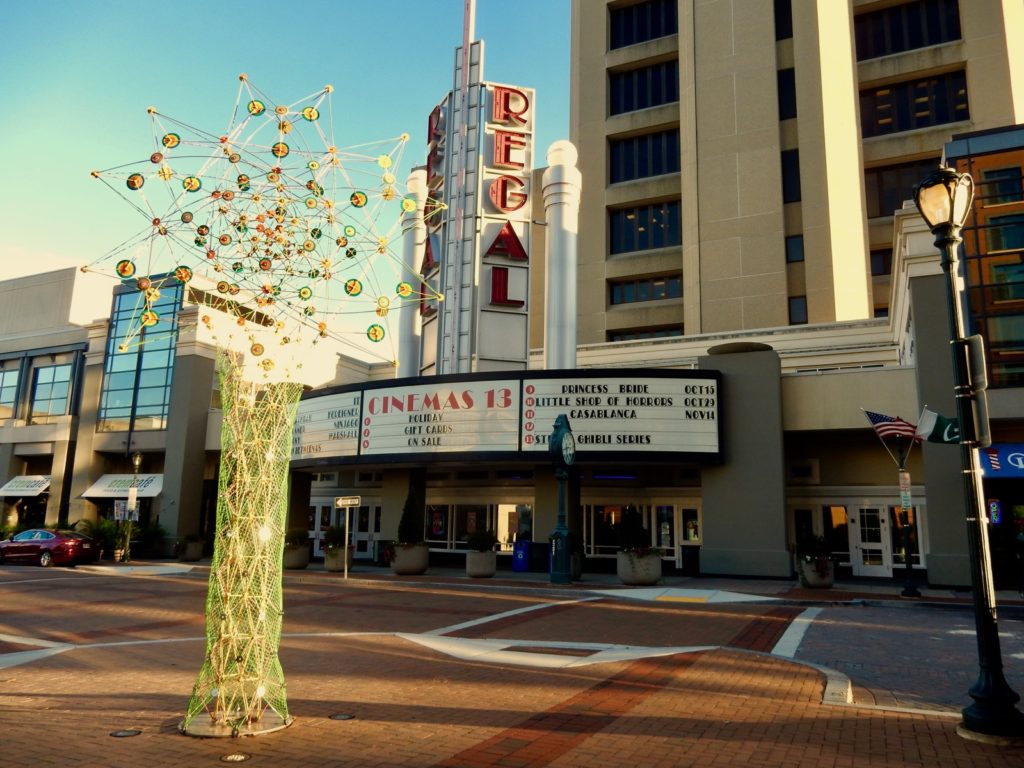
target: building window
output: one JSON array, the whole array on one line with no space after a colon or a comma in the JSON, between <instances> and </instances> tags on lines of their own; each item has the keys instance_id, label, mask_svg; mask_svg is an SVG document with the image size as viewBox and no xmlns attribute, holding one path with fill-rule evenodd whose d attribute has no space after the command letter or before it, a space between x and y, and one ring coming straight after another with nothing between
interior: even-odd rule
<instances>
[{"instance_id":1,"label":"building window","mask_svg":"<svg viewBox=\"0 0 1024 768\"><path fill-rule=\"evenodd\" d=\"M892 248L873 250L870 253L870 263L872 276L883 276L891 274L892 262Z\"/></svg>"},{"instance_id":2,"label":"building window","mask_svg":"<svg viewBox=\"0 0 1024 768\"><path fill-rule=\"evenodd\" d=\"M788 299L789 311L789 321L791 325L804 324L808 323L806 296L795 296Z\"/></svg>"},{"instance_id":3,"label":"building window","mask_svg":"<svg viewBox=\"0 0 1024 768\"><path fill-rule=\"evenodd\" d=\"M610 254L615 254L654 249L681 245L680 202L676 200L642 206L613 210L609 211L610 245Z\"/></svg>"},{"instance_id":4,"label":"building window","mask_svg":"<svg viewBox=\"0 0 1024 768\"><path fill-rule=\"evenodd\" d=\"M793 38L793 28L791 0L774 0L774 12L775 38L777 41Z\"/></svg>"},{"instance_id":5,"label":"building window","mask_svg":"<svg viewBox=\"0 0 1024 768\"><path fill-rule=\"evenodd\" d=\"M0 363L0 419L10 419L15 417L19 382L20 360L13 360Z\"/></svg>"},{"instance_id":6,"label":"building window","mask_svg":"<svg viewBox=\"0 0 1024 768\"><path fill-rule=\"evenodd\" d=\"M143 326L134 342L122 349L122 345L132 329L138 327L138 292L133 290L115 295L105 360L97 430L102 431L166 430L177 338L177 312L182 300L182 285L168 282L161 287L161 295L153 307L161 319L160 324L148 328Z\"/></svg>"},{"instance_id":7,"label":"building window","mask_svg":"<svg viewBox=\"0 0 1024 768\"><path fill-rule=\"evenodd\" d=\"M72 367L70 363L36 367L33 371L30 424L44 424L53 423L56 417L67 414L71 387Z\"/></svg>"},{"instance_id":8,"label":"building window","mask_svg":"<svg viewBox=\"0 0 1024 768\"><path fill-rule=\"evenodd\" d=\"M678 63L675 59L645 67L609 74L610 96L610 114L615 115L670 103L677 102L679 97Z\"/></svg>"},{"instance_id":9,"label":"building window","mask_svg":"<svg viewBox=\"0 0 1024 768\"><path fill-rule=\"evenodd\" d=\"M787 263L796 263L804 261L804 244L802 235L790 236L785 238L786 260Z\"/></svg>"},{"instance_id":10,"label":"building window","mask_svg":"<svg viewBox=\"0 0 1024 768\"><path fill-rule=\"evenodd\" d=\"M795 71L792 67L786 69L778 70L777 77L779 120L785 120L797 117L796 87L795 82Z\"/></svg>"},{"instance_id":11,"label":"building window","mask_svg":"<svg viewBox=\"0 0 1024 768\"><path fill-rule=\"evenodd\" d=\"M1020 249L1024 249L1024 214L1014 214L1002 216L992 216L988 218L986 229L986 236L989 251L996 251Z\"/></svg>"},{"instance_id":12,"label":"building window","mask_svg":"<svg viewBox=\"0 0 1024 768\"><path fill-rule=\"evenodd\" d=\"M918 0L855 16L854 20L857 58L861 61L961 39L961 32L957 0Z\"/></svg>"},{"instance_id":13,"label":"building window","mask_svg":"<svg viewBox=\"0 0 1024 768\"><path fill-rule=\"evenodd\" d=\"M614 183L678 172L680 168L680 148L679 129L675 128L667 131L610 141L610 183Z\"/></svg>"},{"instance_id":14,"label":"building window","mask_svg":"<svg viewBox=\"0 0 1024 768\"><path fill-rule=\"evenodd\" d=\"M678 33L677 0L646 0L636 4L611 9L609 18L610 36L609 46L611 50Z\"/></svg>"},{"instance_id":15,"label":"building window","mask_svg":"<svg viewBox=\"0 0 1024 768\"><path fill-rule=\"evenodd\" d=\"M662 328L653 328L615 331L607 333L607 341L612 342L642 340L659 338L676 337L682 336L683 331L681 327L666 327Z\"/></svg>"},{"instance_id":16,"label":"building window","mask_svg":"<svg viewBox=\"0 0 1024 768\"><path fill-rule=\"evenodd\" d=\"M800 173L798 149L784 150L781 155L783 198L784 204L801 201Z\"/></svg>"},{"instance_id":17,"label":"building window","mask_svg":"<svg viewBox=\"0 0 1024 768\"><path fill-rule=\"evenodd\" d=\"M992 265L991 269L992 281L994 287L993 302L1015 302L1024 301L1024 263L1005 263Z\"/></svg>"},{"instance_id":18,"label":"building window","mask_svg":"<svg viewBox=\"0 0 1024 768\"><path fill-rule=\"evenodd\" d=\"M609 285L610 301L611 305L617 305L682 297L681 276L675 275L632 280L618 281L611 281Z\"/></svg>"},{"instance_id":19,"label":"building window","mask_svg":"<svg viewBox=\"0 0 1024 768\"><path fill-rule=\"evenodd\" d=\"M888 306L880 306L874 308L873 313L874 318L887 318L889 315L889 311Z\"/></svg>"},{"instance_id":20,"label":"building window","mask_svg":"<svg viewBox=\"0 0 1024 768\"><path fill-rule=\"evenodd\" d=\"M860 107L862 136L866 138L966 120L970 118L964 70L921 78L860 91Z\"/></svg>"},{"instance_id":21,"label":"building window","mask_svg":"<svg viewBox=\"0 0 1024 768\"><path fill-rule=\"evenodd\" d=\"M1024 185L1022 185L1022 173L1020 167L1008 167L1010 168L992 169L982 171L982 182L979 186L979 196L985 205L993 205L1024 200Z\"/></svg>"},{"instance_id":22,"label":"building window","mask_svg":"<svg viewBox=\"0 0 1024 768\"><path fill-rule=\"evenodd\" d=\"M869 218L892 216L894 211L901 208L904 201L912 199L914 186L920 183L922 179L935 170L939 164L938 157L868 169L865 170L865 186L867 214Z\"/></svg>"}]
</instances>

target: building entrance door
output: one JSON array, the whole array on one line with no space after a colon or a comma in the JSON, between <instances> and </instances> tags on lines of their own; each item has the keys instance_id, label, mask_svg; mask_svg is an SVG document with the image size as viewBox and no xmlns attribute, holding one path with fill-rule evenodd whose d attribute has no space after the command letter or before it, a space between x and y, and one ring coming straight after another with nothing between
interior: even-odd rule
<instances>
[{"instance_id":1,"label":"building entrance door","mask_svg":"<svg viewBox=\"0 0 1024 768\"><path fill-rule=\"evenodd\" d=\"M892 577L892 560L891 539L886 509L881 506L851 508L848 521L849 525L850 558L853 576Z\"/></svg>"},{"instance_id":2,"label":"building entrance door","mask_svg":"<svg viewBox=\"0 0 1024 768\"><path fill-rule=\"evenodd\" d=\"M353 555L354 559L372 559L374 555L374 542L380 531L381 513L381 503L371 502L360 506L350 520L350 539L354 549Z\"/></svg>"},{"instance_id":3,"label":"building entrance door","mask_svg":"<svg viewBox=\"0 0 1024 768\"><path fill-rule=\"evenodd\" d=\"M322 542L328 528L339 520L340 510L334 510L333 501L315 500L309 505L314 516L312 533L313 543L313 557L324 557Z\"/></svg>"}]
</instances>

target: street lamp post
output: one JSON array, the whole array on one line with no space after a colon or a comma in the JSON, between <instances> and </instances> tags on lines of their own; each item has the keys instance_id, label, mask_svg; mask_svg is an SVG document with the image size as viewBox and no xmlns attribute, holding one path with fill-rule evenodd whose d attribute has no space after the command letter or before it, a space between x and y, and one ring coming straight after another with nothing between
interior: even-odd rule
<instances>
[{"instance_id":1,"label":"street lamp post","mask_svg":"<svg viewBox=\"0 0 1024 768\"><path fill-rule=\"evenodd\" d=\"M137 513L138 507L138 476L140 471L142 460L142 452L136 451L131 458L133 470L133 475L132 484L129 493L126 518L125 523L126 529L124 537L124 545L122 557L123 562L130 562L130 544L134 518Z\"/></svg>"},{"instance_id":2,"label":"street lamp post","mask_svg":"<svg viewBox=\"0 0 1024 768\"><path fill-rule=\"evenodd\" d=\"M935 244L941 253L941 266L945 277L950 341L953 358L954 391L960 428L960 445L968 546L978 652L979 678L968 692L975 702L962 710L963 720L957 732L968 738L977 735L1017 740L1024 736L1024 715L1014 706L1021 697L1009 687L1003 674L993 580L978 458L979 432L987 432L987 427L976 423L977 380L972 383L968 363L968 343L964 336L965 327L959 286L957 249L962 241L960 233L971 206L974 184L970 176L942 166L914 188L914 200L919 212L935 236ZM976 378L984 374L982 369L974 371Z\"/></svg>"},{"instance_id":3,"label":"street lamp post","mask_svg":"<svg viewBox=\"0 0 1024 768\"><path fill-rule=\"evenodd\" d=\"M567 525L566 503L566 488L569 472L575 457L575 440L568 419L563 413L556 417L556 421L549 442L548 449L555 466L555 476L558 482L558 499L557 522L555 529L551 536L551 554L550 581L554 584L568 584L572 582L571 565L571 553L569 549L569 533Z\"/></svg>"}]
</instances>

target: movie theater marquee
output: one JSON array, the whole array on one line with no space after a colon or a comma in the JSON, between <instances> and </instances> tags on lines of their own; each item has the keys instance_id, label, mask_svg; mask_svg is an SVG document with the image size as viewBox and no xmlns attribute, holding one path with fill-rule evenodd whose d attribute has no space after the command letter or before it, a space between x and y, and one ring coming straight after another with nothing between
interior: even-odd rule
<instances>
[{"instance_id":1,"label":"movie theater marquee","mask_svg":"<svg viewBox=\"0 0 1024 768\"><path fill-rule=\"evenodd\" d=\"M665 453L717 457L720 449L719 393L720 375L713 371L629 372L593 376L574 371L540 375L528 371L496 377L452 376L423 378L410 385L347 387L309 396L300 403L293 439L292 461L318 463L325 459L426 461L452 454L499 454L511 459L544 454L556 416L565 413L575 434L579 459L621 457L625 454Z\"/></svg>"}]
</instances>

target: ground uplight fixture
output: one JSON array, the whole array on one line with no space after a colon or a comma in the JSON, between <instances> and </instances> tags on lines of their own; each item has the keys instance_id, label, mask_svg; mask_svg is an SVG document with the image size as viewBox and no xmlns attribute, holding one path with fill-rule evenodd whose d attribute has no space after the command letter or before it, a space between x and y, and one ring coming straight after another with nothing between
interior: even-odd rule
<instances>
[{"instance_id":1,"label":"ground uplight fixture","mask_svg":"<svg viewBox=\"0 0 1024 768\"><path fill-rule=\"evenodd\" d=\"M355 719L355 715L348 713L338 713L330 715L330 719L334 720L345 721Z\"/></svg>"},{"instance_id":2,"label":"ground uplight fixture","mask_svg":"<svg viewBox=\"0 0 1024 768\"><path fill-rule=\"evenodd\" d=\"M140 735L142 731L138 729L121 729L111 732L109 735L115 738L126 738Z\"/></svg>"},{"instance_id":3,"label":"ground uplight fixture","mask_svg":"<svg viewBox=\"0 0 1024 768\"><path fill-rule=\"evenodd\" d=\"M1017 743L1024 740L1024 716L1015 706L1021 697L1009 687L1003 673L992 570L977 448L990 444L984 389L987 385L983 354L971 355L971 348L980 348L980 337L966 339L957 251L962 241L960 233L973 203L973 181L971 175L941 166L914 188L913 196L916 207L935 237L935 245L941 252L941 267L945 277L950 346L952 351L954 392L960 428L960 446L969 561L978 651L979 677L968 693L974 702L962 710L963 719L957 731L962 737L986 740L993 739Z\"/></svg>"}]
</instances>

